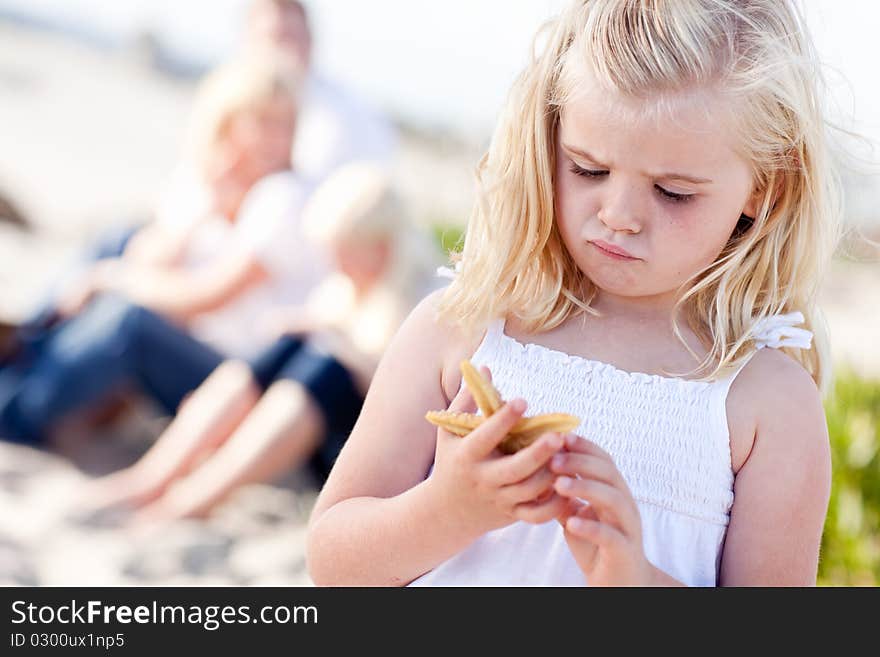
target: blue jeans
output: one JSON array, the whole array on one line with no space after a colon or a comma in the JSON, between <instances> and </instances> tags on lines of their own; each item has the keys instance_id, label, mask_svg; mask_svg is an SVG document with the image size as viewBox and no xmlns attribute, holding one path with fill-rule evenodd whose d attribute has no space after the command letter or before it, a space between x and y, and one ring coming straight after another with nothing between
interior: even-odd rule
<instances>
[{"instance_id":1,"label":"blue jeans","mask_svg":"<svg viewBox=\"0 0 880 657\"><path fill-rule=\"evenodd\" d=\"M249 364L257 384L265 391L274 381L286 379L298 382L305 388L320 410L325 423L325 434L319 447L312 456L310 465L322 484L326 480L333 465L358 418L364 401L351 375L340 362L331 355L315 349L298 337L286 334Z\"/></svg>"},{"instance_id":2,"label":"blue jeans","mask_svg":"<svg viewBox=\"0 0 880 657\"><path fill-rule=\"evenodd\" d=\"M156 402L169 414L174 413L185 396L201 384L223 360L223 355L190 335L186 331L154 313L115 296L105 295L95 300L79 315L61 323L27 341L15 361L0 370L0 438L31 444L42 443L48 429L67 414L94 404L118 389L133 386Z\"/></svg>"}]
</instances>

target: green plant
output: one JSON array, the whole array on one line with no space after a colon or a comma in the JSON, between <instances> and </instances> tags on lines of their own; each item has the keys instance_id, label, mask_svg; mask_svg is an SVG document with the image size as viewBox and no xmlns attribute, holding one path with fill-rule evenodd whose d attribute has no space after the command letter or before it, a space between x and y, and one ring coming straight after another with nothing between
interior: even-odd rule
<instances>
[{"instance_id":1,"label":"green plant","mask_svg":"<svg viewBox=\"0 0 880 657\"><path fill-rule=\"evenodd\" d=\"M880 382L863 380L848 371L838 374L832 394L825 405L832 455L832 490L822 542L819 569L819 583L823 585L865 585L874 586L880 584Z\"/></svg>"},{"instance_id":2,"label":"green plant","mask_svg":"<svg viewBox=\"0 0 880 657\"><path fill-rule=\"evenodd\" d=\"M431 228L434 239L444 254L448 254L452 249L460 249L463 244L464 227L456 224L440 223L432 223Z\"/></svg>"}]
</instances>

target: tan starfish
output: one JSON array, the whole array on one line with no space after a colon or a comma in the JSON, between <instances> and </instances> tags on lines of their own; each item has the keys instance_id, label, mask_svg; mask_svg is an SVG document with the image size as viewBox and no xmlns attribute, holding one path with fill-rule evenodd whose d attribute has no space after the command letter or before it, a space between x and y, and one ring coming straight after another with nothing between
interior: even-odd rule
<instances>
[{"instance_id":1,"label":"tan starfish","mask_svg":"<svg viewBox=\"0 0 880 657\"><path fill-rule=\"evenodd\" d=\"M468 361L464 359L461 363L462 378L470 391L482 415L447 411L429 411L425 417L431 423L459 436L465 436L478 427L505 403L496 388ZM570 432L580 424L580 419L572 415L561 413L551 413L520 419L498 447L503 453L512 454L527 446L543 434L551 432Z\"/></svg>"}]
</instances>

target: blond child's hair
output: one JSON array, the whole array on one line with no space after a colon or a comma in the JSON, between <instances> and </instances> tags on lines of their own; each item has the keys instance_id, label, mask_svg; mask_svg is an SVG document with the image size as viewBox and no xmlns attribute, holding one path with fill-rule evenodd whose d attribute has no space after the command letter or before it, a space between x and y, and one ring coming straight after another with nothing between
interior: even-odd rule
<instances>
[{"instance_id":1,"label":"blond child's hair","mask_svg":"<svg viewBox=\"0 0 880 657\"><path fill-rule=\"evenodd\" d=\"M272 56L266 53L244 55L224 64L209 74L200 82L190 120L189 137L186 145L189 155L197 165L203 168L212 156L214 148L225 132L230 121L241 113L256 110L278 100L287 100L296 108L299 103L303 71L288 60Z\"/></svg>"},{"instance_id":2,"label":"blond child's hair","mask_svg":"<svg viewBox=\"0 0 880 657\"><path fill-rule=\"evenodd\" d=\"M554 198L555 147L561 109L582 82L581 74L587 70L601 86L636 98L657 97L697 87L713 89L736 106L742 155L752 164L755 186L763 195L756 218L743 218L715 261L684 284L672 321L675 334L687 348L676 319L682 317L710 350L693 371L708 381L732 372L752 350L755 323L772 314L801 311L815 336L813 350L787 350L824 390L830 376L828 342L816 301L821 278L838 240L841 211L839 185L830 162L822 105L820 70L801 15L788 0L577 0L539 34L547 40L515 82L488 151L478 166L478 197L459 259L460 272L441 300L440 313L463 326L475 329L498 317L516 316L530 332L546 331L581 313L599 314L589 306L597 291L566 251L555 223Z\"/></svg>"},{"instance_id":3,"label":"blond child's hair","mask_svg":"<svg viewBox=\"0 0 880 657\"><path fill-rule=\"evenodd\" d=\"M411 220L405 204L396 190L389 174L382 166L369 162L353 162L339 168L314 192L304 210L302 219L304 233L314 244L327 245L337 241L364 243L382 239L388 240L392 246L391 257L380 284L409 300L417 296L439 263L439 252L433 248L423 231Z\"/></svg>"}]
</instances>

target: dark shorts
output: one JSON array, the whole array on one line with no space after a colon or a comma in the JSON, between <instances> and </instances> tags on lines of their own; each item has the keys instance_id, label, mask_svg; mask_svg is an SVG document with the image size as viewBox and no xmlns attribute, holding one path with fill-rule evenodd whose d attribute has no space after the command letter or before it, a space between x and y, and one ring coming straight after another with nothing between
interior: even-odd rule
<instances>
[{"instance_id":1,"label":"dark shorts","mask_svg":"<svg viewBox=\"0 0 880 657\"><path fill-rule=\"evenodd\" d=\"M265 391L274 381L286 379L298 382L306 389L321 411L326 429L324 440L312 459L311 465L323 483L341 449L352 430L361 410L363 399L347 369L331 355L316 349L297 337L286 334L249 364L259 386Z\"/></svg>"}]
</instances>

